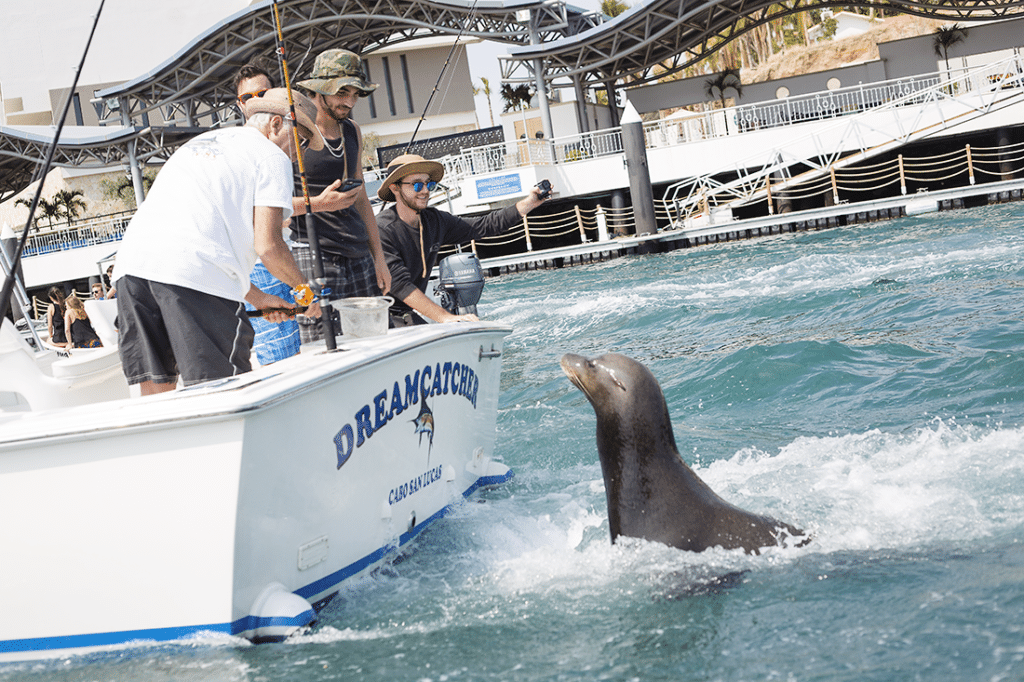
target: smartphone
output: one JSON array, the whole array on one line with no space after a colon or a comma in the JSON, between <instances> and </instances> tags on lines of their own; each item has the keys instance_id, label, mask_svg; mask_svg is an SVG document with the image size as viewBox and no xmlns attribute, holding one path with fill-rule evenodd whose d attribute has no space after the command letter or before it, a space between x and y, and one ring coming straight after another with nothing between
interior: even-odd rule
<instances>
[{"instance_id":1,"label":"smartphone","mask_svg":"<svg viewBox=\"0 0 1024 682\"><path fill-rule=\"evenodd\" d=\"M362 185L364 180L353 178L348 178L341 186L338 191L344 193L352 190Z\"/></svg>"},{"instance_id":2,"label":"smartphone","mask_svg":"<svg viewBox=\"0 0 1024 682\"><path fill-rule=\"evenodd\" d=\"M539 195L539 199L546 199L551 196L552 190L551 182L547 179L543 179L536 185L541 191Z\"/></svg>"}]
</instances>

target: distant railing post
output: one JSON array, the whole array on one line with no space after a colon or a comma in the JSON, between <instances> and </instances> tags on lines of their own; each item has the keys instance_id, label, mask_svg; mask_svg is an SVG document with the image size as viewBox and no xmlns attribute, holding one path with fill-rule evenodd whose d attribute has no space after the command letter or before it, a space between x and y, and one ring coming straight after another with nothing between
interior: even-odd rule
<instances>
[{"instance_id":1,"label":"distant railing post","mask_svg":"<svg viewBox=\"0 0 1024 682\"><path fill-rule=\"evenodd\" d=\"M901 195L907 195L907 190L904 166L904 159L902 154L898 154L898 164L900 181L901 189Z\"/></svg>"},{"instance_id":2,"label":"distant railing post","mask_svg":"<svg viewBox=\"0 0 1024 682\"><path fill-rule=\"evenodd\" d=\"M527 250L531 252L533 251L533 247L531 238L530 233L528 220L527 216L523 216L523 222L527 247Z\"/></svg>"},{"instance_id":3,"label":"distant railing post","mask_svg":"<svg viewBox=\"0 0 1024 682\"><path fill-rule=\"evenodd\" d=\"M775 214L771 190L771 174L765 176L765 185L767 196L767 200L769 216Z\"/></svg>"},{"instance_id":4,"label":"distant railing post","mask_svg":"<svg viewBox=\"0 0 1024 682\"><path fill-rule=\"evenodd\" d=\"M834 205L839 205L839 199L837 183L835 171L834 166L830 166L829 170L830 172L831 184L833 196Z\"/></svg>"},{"instance_id":5,"label":"distant railing post","mask_svg":"<svg viewBox=\"0 0 1024 682\"><path fill-rule=\"evenodd\" d=\"M579 205L574 205L574 209L579 230L581 237L581 243L586 243L587 241L582 214Z\"/></svg>"},{"instance_id":6,"label":"distant railing post","mask_svg":"<svg viewBox=\"0 0 1024 682\"><path fill-rule=\"evenodd\" d=\"M607 219L603 207L599 204L596 206L595 217L598 234L598 241L603 242L609 241L609 237L607 227Z\"/></svg>"},{"instance_id":7,"label":"distant railing post","mask_svg":"<svg viewBox=\"0 0 1024 682\"><path fill-rule=\"evenodd\" d=\"M977 182L976 181L974 173L972 156L970 144L966 144L966 152L968 172L970 184L973 185Z\"/></svg>"}]
</instances>

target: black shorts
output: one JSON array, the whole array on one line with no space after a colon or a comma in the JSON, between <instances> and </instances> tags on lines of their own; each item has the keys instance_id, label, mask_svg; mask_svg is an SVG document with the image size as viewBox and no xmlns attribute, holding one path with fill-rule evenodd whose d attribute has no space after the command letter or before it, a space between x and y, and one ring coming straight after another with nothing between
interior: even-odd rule
<instances>
[{"instance_id":1,"label":"black shorts","mask_svg":"<svg viewBox=\"0 0 1024 682\"><path fill-rule=\"evenodd\" d=\"M185 385L233 376L251 370L250 355L254 334L242 303L218 297L185 287L155 282L132 276L124 276L117 281L119 351L125 376L130 385L150 381L157 383L174 383L180 373Z\"/></svg>"}]
</instances>

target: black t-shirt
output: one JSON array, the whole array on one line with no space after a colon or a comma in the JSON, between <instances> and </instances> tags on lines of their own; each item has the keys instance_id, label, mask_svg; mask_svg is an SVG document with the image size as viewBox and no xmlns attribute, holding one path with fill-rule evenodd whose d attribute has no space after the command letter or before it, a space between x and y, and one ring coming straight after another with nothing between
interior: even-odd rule
<instances>
[{"instance_id":1,"label":"black t-shirt","mask_svg":"<svg viewBox=\"0 0 1024 682\"><path fill-rule=\"evenodd\" d=\"M411 226L400 219L394 206L380 212L376 218L386 262L392 277L391 293L397 299L391 311L399 316L411 310L402 300L417 289L425 293L430 274L437 262L439 250L442 245L467 243L471 240L500 234L523 222L515 205L477 217L463 218L432 208L426 208L419 214L423 228L423 241L421 249L419 228Z\"/></svg>"},{"instance_id":2,"label":"black t-shirt","mask_svg":"<svg viewBox=\"0 0 1024 682\"><path fill-rule=\"evenodd\" d=\"M303 157L309 195L313 198L338 179L356 177L360 154L356 127L349 119L341 122L345 144L342 156L340 139L326 140L324 149L320 151L305 150ZM313 213L321 249L324 254L354 258L369 256L368 236L366 227L355 205L346 209L339 211ZM291 223L292 239L308 244L306 232L306 215L294 217ZM302 196L301 180L295 165L295 196ZM346 161L348 166L347 177L345 173Z\"/></svg>"}]
</instances>

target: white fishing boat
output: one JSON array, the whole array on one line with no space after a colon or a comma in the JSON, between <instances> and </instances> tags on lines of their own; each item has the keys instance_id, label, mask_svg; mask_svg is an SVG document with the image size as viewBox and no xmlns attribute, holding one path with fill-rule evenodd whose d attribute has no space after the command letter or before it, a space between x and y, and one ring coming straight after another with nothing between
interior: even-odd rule
<instances>
[{"instance_id":1,"label":"white fishing boat","mask_svg":"<svg viewBox=\"0 0 1024 682\"><path fill-rule=\"evenodd\" d=\"M372 569L477 488L508 480L509 468L492 460L503 341L510 328L488 323L429 325L389 331L385 336L340 340L337 350L302 354L243 375L147 398L129 398L112 348L60 358L34 352L5 320L0 336L0 509L5 521L0 528L0 659L40 658L145 640L168 641L221 632L257 640L278 640L310 623L343 581Z\"/></svg>"}]
</instances>

